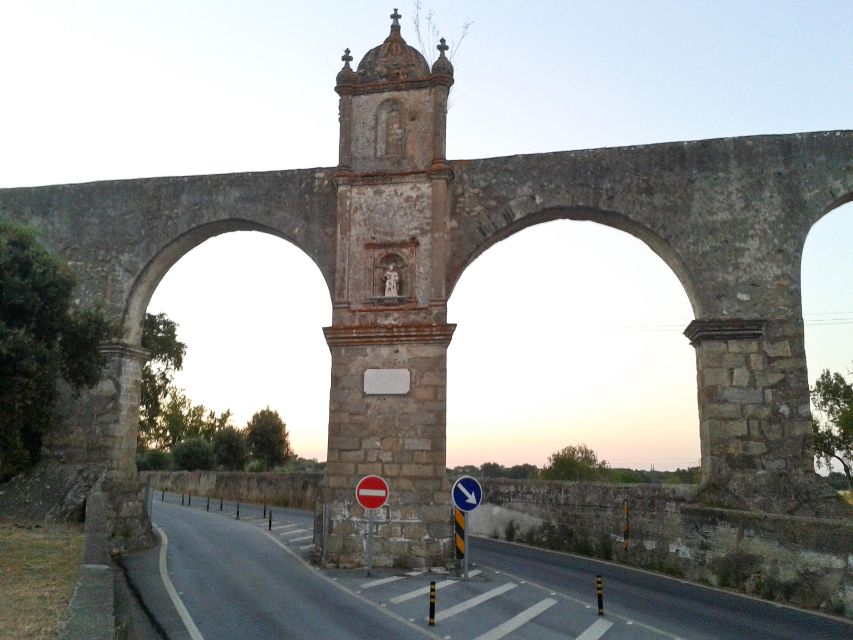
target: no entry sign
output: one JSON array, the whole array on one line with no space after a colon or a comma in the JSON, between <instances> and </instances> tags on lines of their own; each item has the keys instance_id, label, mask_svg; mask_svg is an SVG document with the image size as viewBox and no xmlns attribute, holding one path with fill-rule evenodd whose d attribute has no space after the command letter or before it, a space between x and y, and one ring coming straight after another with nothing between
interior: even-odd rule
<instances>
[{"instance_id":1,"label":"no entry sign","mask_svg":"<svg viewBox=\"0 0 853 640\"><path fill-rule=\"evenodd\" d=\"M361 479L357 484L355 493L358 503L364 508L370 510L379 509L386 503L389 493L388 483L381 477L374 475L368 475Z\"/></svg>"}]
</instances>

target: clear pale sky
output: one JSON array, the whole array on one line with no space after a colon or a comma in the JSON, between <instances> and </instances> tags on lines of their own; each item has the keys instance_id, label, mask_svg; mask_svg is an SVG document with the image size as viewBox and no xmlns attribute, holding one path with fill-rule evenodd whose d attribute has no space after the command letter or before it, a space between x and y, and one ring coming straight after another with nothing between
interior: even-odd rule
<instances>
[{"instance_id":1,"label":"clear pale sky","mask_svg":"<svg viewBox=\"0 0 853 640\"><path fill-rule=\"evenodd\" d=\"M78 2L0 2L0 55L3 83L0 104L0 188L158 176L274 170L336 165L338 125L334 81L345 46L357 60L386 37L392 5L375 2L82 1ZM428 2L443 36L455 42L466 18L474 22L454 59L456 74L448 125L448 156L453 159L853 127L853 1L658 2L491 2ZM448 355L448 463L544 464L549 454L569 444L586 443L615 466L667 469L699 463L694 352L680 332L693 317L685 293L666 265L634 237L593 223L558 221L526 230L488 250L463 275L449 303L450 320L459 325ZM173 317L190 349L178 381L194 401L218 410L233 409L238 426L267 404L282 413L298 454L325 459L330 358L320 329L331 321L330 294L312 261L284 240L255 233L232 233L212 239L183 258L164 278L148 309ZM847 372L853 359L853 204L829 213L809 235L802 266L809 376L812 382L823 368ZM416 45L411 4L400 3L404 38Z\"/></svg>"}]
</instances>

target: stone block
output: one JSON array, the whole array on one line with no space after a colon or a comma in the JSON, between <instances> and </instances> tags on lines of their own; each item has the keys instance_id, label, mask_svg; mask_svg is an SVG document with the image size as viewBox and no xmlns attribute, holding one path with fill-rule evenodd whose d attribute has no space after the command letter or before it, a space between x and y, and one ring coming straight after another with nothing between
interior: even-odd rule
<instances>
[{"instance_id":1,"label":"stone block","mask_svg":"<svg viewBox=\"0 0 853 640\"><path fill-rule=\"evenodd\" d=\"M785 378L785 374L778 372L756 372L756 382L758 386L765 388L774 386Z\"/></svg>"},{"instance_id":2,"label":"stone block","mask_svg":"<svg viewBox=\"0 0 853 640\"><path fill-rule=\"evenodd\" d=\"M712 386L725 387L731 385L731 377L729 369L717 367L710 367L702 369L701 373L701 378L703 386Z\"/></svg>"},{"instance_id":3,"label":"stone block","mask_svg":"<svg viewBox=\"0 0 853 640\"><path fill-rule=\"evenodd\" d=\"M362 476L367 475L382 475L383 466L382 464L377 462L378 463L359 463L357 466L357 473Z\"/></svg>"},{"instance_id":4,"label":"stone block","mask_svg":"<svg viewBox=\"0 0 853 640\"><path fill-rule=\"evenodd\" d=\"M759 348L758 342L755 340L731 340L727 342L728 351L732 353L753 353L758 352Z\"/></svg>"},{"instance_id":5,"label":"stone block","mask_svg":"<svg viewBox=\"0 0 853 640\"><path fill-rule=\"evenodd\" d=\"M724 389L722 394L723 398L729 402L740 404L761 404L764 400L764 395L762 389L746 389L730 387Z\"/></svg>"},{"instance_id":6,"label":"stone block","mask_svg":"<svg viewBox=\"0 0 853 640\"><path fill-rule=\"evenodd\" d=\"M423 478L432 477L434 474L434 466L427 464L402 464L402 475L410 477L419 477Z\"/></svg>"},{"instance_id":7,"label":"stone block","mask_svg":"<svg viewBox=\"0 0 853 640\"><path fill-rule=\"evenodd\" d=\"M764 442L758 441L747 441L743 443L743 453L746 455L761 455L767 451L767 446Z\"/></svg>"},{"instance_id":8,"label":"stone block","mask_svg":"<svg viewBox=\"0 0 853 640\"><path fill-rule=\"evenodd\" d=\"M732 382L733 386L738 387L745 387L749 385L750 379L750 373L748 369L744 367L740 368L736 368L733 372L732 377Z\"/></svg>"},{"instance_id":9,"label":"stone block","mask_svg":"<svg viewBox=\"0 0 853 640\"><path fill-rule=\"evenodd\" d=\"M748 356L748 365L751 371L760 371L765 369L766 363L766 355L759 353L755 353Z\"/></svg>"},{"instance_id":10,"label":"stone block","mask_svg":"<svg viewBox=\"0 0 853 640\"><path fill-rule=\"evenodd\" d=\"M354 436L329 436L329 449L348 450L356 450L361 448L361 442L359 438Z\"/></svg>"},{"instance_id":11,"label":"stone block","mask_svg":"<svg viewBox=\"0 0 853 640\"><path fill-rule=\"evenodd\" d=\"M778 371L794 371L799 370L805 366L805 362L803 358L785 358L774 360L771 364L771 369Z\"/></svg>"},{"instance_id":12,"label":"stone block","mask_svg":"<svg viewBox=\"0 0 853 640\"><path fill-rule=\"evenodd\" d=\"M703 417L713 418L730 419L741 417L741 409L738 404L728 403L707 403L702 406L702 413Z\"/></svg>"},{"instance_id":13,"label":"stone block","mask_svg":"<svg viewBox=\"0 0 853 640\"><path fill-rule=\"evenodd\" d=\"M431 443L429 439L425 438L404 438L404 445L405 449L411 450L422 451L427 451L431 449Z\"/></svg>"},{"instance_id":14,"label":"stone block","mask_svg":"<svg viewBox=\"0 0 853 640\"><path fill-rule=\"evenodd\" d=\"M769 357L784 357L786 358L791 356L791 350L788 340L781 340L783 341L769 342L765 342L765 351Z\"/></svg>"},{"instance_id":15,"label":"stone block","mask_svg":"<svg viewBox=\"0 0 853 640\"><path fill-rule=\"evenodd\" d=\"M743 419L731 420L722 421L720 429L720 434L724 436L733 437L746 436L749 432L747 420Z\"/></svg>"}]
</instances>

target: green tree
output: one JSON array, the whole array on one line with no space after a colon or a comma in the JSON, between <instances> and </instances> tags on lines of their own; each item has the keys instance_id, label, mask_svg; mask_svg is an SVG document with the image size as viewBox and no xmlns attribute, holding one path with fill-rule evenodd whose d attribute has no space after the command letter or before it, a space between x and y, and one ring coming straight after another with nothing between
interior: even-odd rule
<instances>
[{"instance_id":1,"label":"green tree","mask_svg":"<svg viewBox=\"0 0 853 640\"><path fill-rule=\"evenodd\" d=\"M853 386L840 374L824 370L811 391L812 401L818 413L818 419L813 420L813 449L818 465L830 468L833 460L839 463L847 478L849 490L853 490Z\"/></svg>"},{"instance_id":2,"label":"green tree","mask_svg":"<svg viewBox=\"0 0 853 640\"><path fill-rule=\"evenodd\" d=\"M172 464L172 455L168 452L156 449L151 449L137 453L136 461L137 471L152 471L167 470L171 468Z\"/></svg>"},{"instance_id":3,"label":"green tree","mask_svg":"<svg viewBox=\"0 0 853 640\"><path fill-rule=\"evenodd\" d=\"M480 467L480 474L486 478L493 478L502 477L505 470L503 466L498 463L492 462L484 462Z\"/></svg>"},{"instance_id":4,"label":"green tree","mask_svg":"<svg viewBox=\"0 0 853 640\"><path fill-rule=\"evenodd\" d=\"M171 387L164 405L161 409L160 414L147 435L147 442L155 448L166 450L171 449L184 440L192 438L199 438L212 441L214 434L220 430L231 426L231 413L229 409L218 415L213 410L209 410L202 405L195 405L182 389Z\"/></svg>"},{"instance_id":5,"label":"green tree","mask_svg":"<svg viewBox=\"0 0 853 640\"><path fill-rule=\"evenodd\" d=\"M153 315L146 313L143 323L142 346L149 351L150 355L143 368L140 402L140 419L138 441L140 448L151 446L164 446L159 421L173 388L174 373L182 369L183 361L186 351L186 345L177 339L177 325L164 314Z\"/></svg>"},{"instance_id":6,"label":"green tree","mask_svg":"<svg viewBox=\"0 0 853 640\"><path fill-rule=\"evenodd\" d=\"M248 448L245 434L233 427L228 426L214 433L212 442L213 442L216 464L226 469L242 471L244 468L248 459Z\"/></svg>"},{"instance_id":7,"label":"green tree","mask_svg":"<svg viewBox=\"0 0 853 640\"><path fill-rule=\"evenodd\" d=\"M602 478L609 468L609 464L605 460L599 461L596 453L585 444L568 446L548 457L548 464L540 471L540 478L548 480L593 480Z\"/></svg>"},{"instance_id":8,"label":"green tree","mask_svg":"<svg viewBox=\"0 0 853 640\"><path fill-rule=\"evenodd\" d=\"M174 468L180 470L209 470L213 468L215 463L215 458L213 446L210 442L198 437L193 437L176 444L172 451Z\"/></svg>"},{"instance_id":9,"label":"green tree","mask_svg":"<svg viewBox=\"0 0 853 640\"><path fill-rule=\"evenodd\" d=\"M104 360L99 351L99 344L114 336L114 328L100 311L80 308L73 301L74 279L66 266L42 248L28 229L0 221L0 370L2 377L0 388L0 482L34 464L39 459L43 434L49 429L57 391L57 381L61 378L77 390L94 384L99 379Z\"/></svg>"},{"instance_id":10,"label":"green tree","mask_svg":"<svg viewBox=\"0 0 853 640\"><path fill-rule=\"evenodd\" d=\"M293 455L290 445L286 425L277 412L268 408L255 413L247 424L246 433L252 457L265 463L268 469L272 469L277 465L284 462Z\"/></svg>"}]
</instances>

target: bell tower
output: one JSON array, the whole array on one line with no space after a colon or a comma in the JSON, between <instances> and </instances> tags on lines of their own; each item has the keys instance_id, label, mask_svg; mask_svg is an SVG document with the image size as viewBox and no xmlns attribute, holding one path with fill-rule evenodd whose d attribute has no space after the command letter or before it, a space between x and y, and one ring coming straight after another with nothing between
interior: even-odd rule
<instances>
[{"instance_id":1,"label":"bell tower","mask_svg":"<svg viewBox=\"0 0 853 640\"><path fill-rule=\"evenodd\" d=\"M431 69L423 55L402 39L399 14L395 8L389 35L382 44L368 51L353 71L349 49L345 52L335 88L340 97L340 148L337 174L337 245L333 324L324 330L332 356L332 384L327 464L321 499L325 507L324 556L327 562L347 566L365 563L366 515L355 499L355 485L364 475L384 476L390 487L389 503L375 514L373 561L376 566L426 566L447 564L451 556L450 496L446 473L446 352L455 326L446 323L446 261L448 253L449 202L448 185L453 175L445 156L447 98L453 79L453 67L445 55L448 48L442 38L438 58Z\"/></svg>"}]
</instances>

